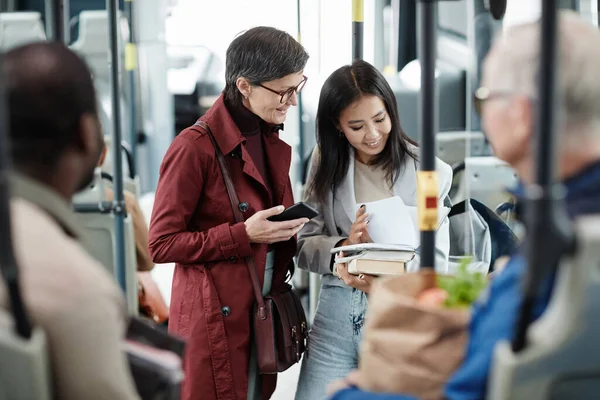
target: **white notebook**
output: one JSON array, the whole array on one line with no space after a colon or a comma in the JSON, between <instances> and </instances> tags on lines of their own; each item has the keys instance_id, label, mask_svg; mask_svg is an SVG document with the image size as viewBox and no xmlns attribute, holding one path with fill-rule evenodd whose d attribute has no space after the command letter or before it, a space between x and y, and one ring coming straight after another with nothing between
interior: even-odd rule
<instances>
[{"instance_id":1,"label":"white notebook","mask_svg":"<svg viewBox=\"0 0 600 400\"><path fill-rule=\"evenodd\" d=\"M418 225L418 208L414 206L407 206L399 196L395 196L383 200L367 203L365 203L366 211L369 215L369 224L367 230L374 243L385 244L398 244L416 248L420 247L420 231ZM450 207L438 207L438 229L450 211ZM357 205L357 211L361 205Z\"/></svg>"},{"instance_id":2,"label":"white notebook","mask_svg":"<svg viewBox=\"0 0 600 400\"><path fill-rule=\"evenodd\" d=\"M395 244L369 243L362 243L358 244L336 247L331 249L331 254L335 254L341 251L343 251L347 254L357 253L365 251L405 251L414 252L414 247L405 245Z\"/></svg>"},{"instance_id":3,"label":"white notebook","mask_svg":"<svg viewBox=\"0 0 600 400\"><path fill-rule=\"evenodd\" d=\"M344 251L344 257L338 258L336 259L336 263L347 263L353 260L362 258L374 260L387 261L398 261L407 262L413 259L415 255L415 249L409 246L401 245L394 245L375 243L362 243L360 244L338 247L331 250L332 255Z\"/></svg>"},{"instance_id":4,"label":"white notebook","mask_svg":"<svg viewBox=\"0 0 600 400\"><path fill-rule=\"evenodd\" d=\"M414 252L381 251L364 251L366 252L357 253L347 256L343 257L339 257L335 259L335 263L338 264L348 263L352 261L357 260L363 259L373 261L399 261L405 263L411 261L415 256Z\"/></svg>"},{"instance_id":5,"label":"white notebook","mask_svg":"<svg viewBox=\"0 0 600 400\"><path fill-rule=\"evenodd\" d=\"M401 244L415 248L417 241L415 233L415 228L413 220L407 207L399 196L395 196L386 199L373 202L365 203L366 211L369 215L369 224L367 230L373 242L383 244ZM361 205L359 203L356 212Z\"/></svg>"}]
</instances>

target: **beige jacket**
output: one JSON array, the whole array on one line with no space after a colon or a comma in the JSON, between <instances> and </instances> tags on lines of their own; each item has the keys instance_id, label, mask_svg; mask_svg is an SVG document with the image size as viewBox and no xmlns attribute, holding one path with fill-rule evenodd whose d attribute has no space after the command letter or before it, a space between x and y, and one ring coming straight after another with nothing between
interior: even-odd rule
<instances>
[{"instance_id":1,"label":"beige jacket","mask_svg":"<svg viewBox=\"0 0 600 400\"><path fill-rule=\"evenodd\" d=\"M17 176L13 181L13 197L11 208L14 246L21 279L21 286L26 306L33 322L44 329L47 339L53 376L54 398L68 400L139 399L130 374L125 354L121 351L121 342L124 335L126 319L125 301L119 288L103 267L84 250L78 242L81 232L74 215L67 202L49 188L22 176ZM5 285L0 281L0 308L8 308Z\"/></svg>"}]
</instances>

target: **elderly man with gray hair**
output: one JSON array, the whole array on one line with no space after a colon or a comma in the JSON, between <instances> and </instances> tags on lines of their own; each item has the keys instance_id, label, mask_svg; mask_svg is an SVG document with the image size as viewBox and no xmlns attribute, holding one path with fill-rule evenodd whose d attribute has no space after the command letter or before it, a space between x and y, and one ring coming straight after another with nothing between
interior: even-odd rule
<instances>
[{"instance_id":1,"label":"elderly man with gray hair","mask_svg":"<svg viewBox=\"0 0 600 400\"><path fill-rule=\"evenodd\" d=\"M600 213L600 81L596 78L600 67L600 31L573 12L563 10L559 15L559 57L558 84L561 97L559 108L557 173L567 190L566 203L567 212L572 219L583 215ZM496 40L485 62L482 87L477 90L476 103L482 115L486 133L497 157L509 163L517 172L522 182L531 183L533 179L535 143L533 139L537 100L537 75L539 67L540 23L531 23L510 28L504 35ZM462 366L455 373L445 387L445 398L449 400L484 399L495 346L499 341L512 339L517 316L522 303L521 281L526 268L526 261L522 253L516 253L503 270L493 281L489 291L474 307L469 332L469 341ZM334 395L333 400L408 400L412 397L399 395L366 393L356 388L360 383L360 376L355 373L346 378L346 388ZM533 320L541 316L548 305L554 283L553 276L539 290ZM521 185L516 192L519 197L523 191Z\"/></svg>"}]
</instances>

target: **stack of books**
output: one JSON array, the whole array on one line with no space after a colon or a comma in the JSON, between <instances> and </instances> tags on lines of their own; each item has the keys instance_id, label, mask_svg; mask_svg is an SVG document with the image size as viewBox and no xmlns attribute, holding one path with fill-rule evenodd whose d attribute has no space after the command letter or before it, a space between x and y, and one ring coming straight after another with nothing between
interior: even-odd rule
<instances>
[{"instance_id":1,"label":"stack of books","mask_svg":"<svg viewBox=\"0 0 600 400\"><path fill-rule=\"evenodd\" d=\"M412 246L391 244L371 243L364 243L360 244L338 247L331 250L331 254L337 254L343 252L344 257L336 258L336 264L348 263L348 272L353 275L365 274L379 276L395 276L404 274L406 269L406 263L415 258L415 250Z\"/></svg>"}]
</instances>

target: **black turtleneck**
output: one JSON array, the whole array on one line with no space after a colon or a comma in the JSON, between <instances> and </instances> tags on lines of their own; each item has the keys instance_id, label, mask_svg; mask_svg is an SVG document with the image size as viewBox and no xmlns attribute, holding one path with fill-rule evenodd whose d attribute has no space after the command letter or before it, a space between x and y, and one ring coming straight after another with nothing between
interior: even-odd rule
<instances>
[{"instance_id":1,"label":"black turtleneck","mask_svg":"<svg viewBox=\"0 0 600 400\"><path fill-rule=\"evenodd\" d=\"M244 145L261 175L268 189L272 194L271 183L271 179L265 152L263 136L271 134L279 130L281 126L267 123L255 114L242 105L234 106L226 100L225 104L233 120L246 140Z\"/></svg>"}]
</instances>

